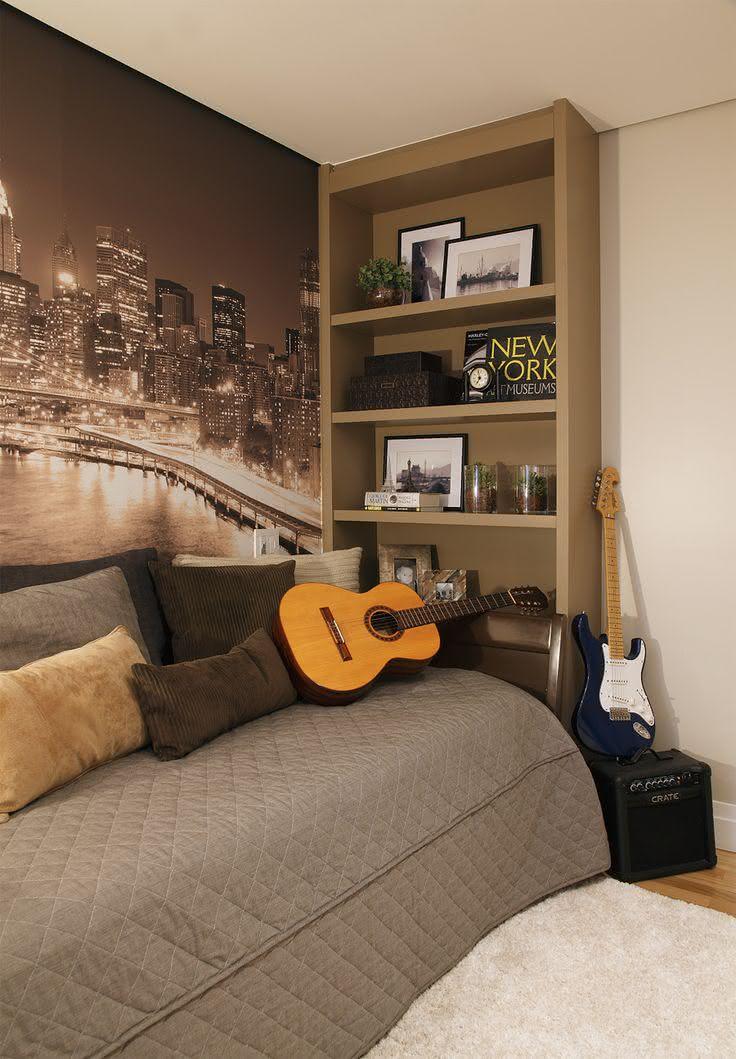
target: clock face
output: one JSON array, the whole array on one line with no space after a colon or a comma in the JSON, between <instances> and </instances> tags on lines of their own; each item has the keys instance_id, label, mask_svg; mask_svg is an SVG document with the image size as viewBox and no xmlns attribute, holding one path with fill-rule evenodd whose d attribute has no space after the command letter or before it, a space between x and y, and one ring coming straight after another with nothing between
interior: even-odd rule
<instances>
[{"instance_id":1,"label":"clock face","mask_svg":"<svg viewBox=\"0 0 736 1059\"><path fill-rule=\"evenodd\" d=\"M489 385L490 379L490 374L487 368L482 366L477 366L470 371L469 380L472 387L477 390L483 390Z\"/></svg>"}]
</instances>

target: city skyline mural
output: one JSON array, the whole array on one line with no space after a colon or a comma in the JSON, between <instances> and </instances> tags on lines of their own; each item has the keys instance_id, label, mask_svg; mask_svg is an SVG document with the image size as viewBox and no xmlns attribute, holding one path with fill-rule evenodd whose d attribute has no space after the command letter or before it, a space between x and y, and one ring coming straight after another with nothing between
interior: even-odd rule
<instances>
[{"instance_id":1,"label":"city skyline mural","mask_svg":"<svg viewBox=\"0 0 736 1059\"><path fill-rule=\"evenodd\" d=\"M283 549L320 549L319 316L316 164L8 8L0 5L0 555L0 562L61 561L154 544L163 553L254 554L255 528L276 530Z\"/></svg>"}]
</instances>

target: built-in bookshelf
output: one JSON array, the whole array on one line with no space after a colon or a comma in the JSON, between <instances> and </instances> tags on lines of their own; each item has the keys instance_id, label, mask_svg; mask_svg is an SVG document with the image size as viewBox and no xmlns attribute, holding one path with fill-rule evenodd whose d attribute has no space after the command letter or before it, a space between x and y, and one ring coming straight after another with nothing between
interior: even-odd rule
<instances>
[{"instance_id":1,"label":"built-in bookshelf","mask_svg":"<svg viewBox=\"0 0 736 1059\"><path fill-rule=\"evenodd\" d=\"M477 569L483 593L516 583L535 583L556 594L556 610L571 616L583 609L597 617L600 610L599 528L589 506L591 485L600 461L599 268L597 139L593 130L569 102L562 100L540 111L335 166L322 166L320 182L320 250L323 300L321 326L324 548L362 545L366 554L366 587L376 575L378 544L436 544L440 566ZM361 374L365 355L420 349L441 353L445 370L461 370L465 331L480 326L553 320L557 327L558 388L556 401L356 411L345 408L350 376ZM541 283L530 287L366 311L355 281L358 267L372 256L395 257L398 229L464 215L467 235L536 223L541 233ZM556 516L427 512L367 512L362 509L364 491L380 486L385 435L467 432L469 461L557 464L557 512ZM568 705L575 679L567 666Z\"/></svg>"}]
</instances>

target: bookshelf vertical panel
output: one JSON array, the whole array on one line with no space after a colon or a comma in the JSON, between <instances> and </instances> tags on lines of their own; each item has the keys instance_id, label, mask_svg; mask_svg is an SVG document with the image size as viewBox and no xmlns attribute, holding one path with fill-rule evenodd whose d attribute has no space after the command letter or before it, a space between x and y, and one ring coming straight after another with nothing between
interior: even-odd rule
<instances>
[{"instance_id":1,"label":"bookshelf vertical panel","mask_svg":"<svg viewBox=\"0 0 736 1059\"><path fill-rule=\"evenodd\" d=\"M555 201L557 244L556 257L558 370L557 427L558 472L558 541L557 558L558 608L571 617L584 609L595 627L598 623L601 604L600 577L600 527L590 505L593 477L601 462L598 149L597 136L585 120L566 100L555 103ZM569 711L583 676L577 652L568 641L568 656L565 668L565 700Z\"/></svg>"}]
</instances>

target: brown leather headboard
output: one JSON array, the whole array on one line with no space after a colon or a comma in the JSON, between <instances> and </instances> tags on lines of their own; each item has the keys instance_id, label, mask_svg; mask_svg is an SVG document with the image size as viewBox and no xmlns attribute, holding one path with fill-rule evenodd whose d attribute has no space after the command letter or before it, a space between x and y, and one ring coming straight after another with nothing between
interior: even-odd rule
<instances>
[{"instance_id":1,"label":"brown leather headboard","mask_svg":"<svg viewBox=\"0 0 736 1059\"><path fill-rule=\"evenodd\" d=\"M476 670L496 676L528 691L544 702L559 719L561 713L563 645L566 623L563 615L557 614L541 618L509 613L490 613L440 626L442 646L435 660L435 665Z\"/></svg>"}]
</instances>

